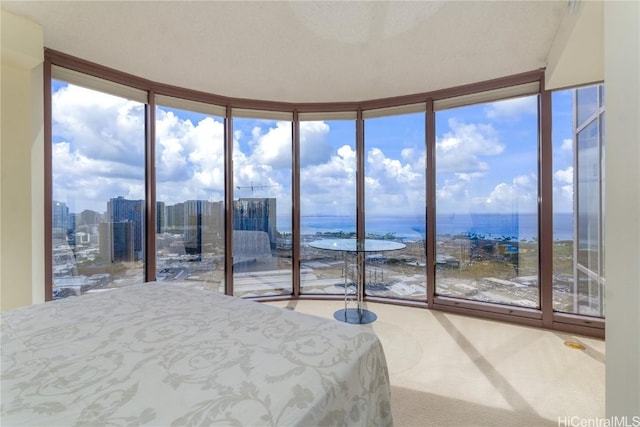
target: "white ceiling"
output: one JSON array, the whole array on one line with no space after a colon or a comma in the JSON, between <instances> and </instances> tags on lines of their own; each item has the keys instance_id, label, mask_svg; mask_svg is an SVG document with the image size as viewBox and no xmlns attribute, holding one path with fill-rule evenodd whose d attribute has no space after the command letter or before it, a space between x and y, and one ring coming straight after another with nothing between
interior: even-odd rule
<instances>
[{"instance_id":1,"label":"white ceiling","mask_svg":"<svg viewBox=\"0 0 640 427\"><path fill-rule=\"evenodd\" d=\"M286 2L202 1L107 1L2 1L2 8L35 21L43 27L44 46L155 81L232 97L291 102L327 102L368 100L429 91L500 77L545 67L551 46L560 23L569 12L568 1L516 1L512 2L472 1L359 2L301 1Z\"/></svg>"}]
</instances>

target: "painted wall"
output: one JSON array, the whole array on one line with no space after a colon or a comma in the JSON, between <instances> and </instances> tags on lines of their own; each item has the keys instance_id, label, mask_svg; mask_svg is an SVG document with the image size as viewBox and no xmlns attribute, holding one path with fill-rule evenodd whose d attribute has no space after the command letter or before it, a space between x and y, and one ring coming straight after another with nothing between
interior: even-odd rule
<instances>
[{"instance_id":1,"label":"painted wall","mask_svg":"<svg viewBox=\"0 0 640 427\"><path fill-rule=\"evenodd\" d=\"M606 411L608 417L640 417L640 84L640 1L624 2L605 2L604 12L605 104L606 123L605 210L606 346ZM627 418L628 425L632 425L633 418Z\"/></svg>"},{"instance_id":2,"label":"painted wall","mask_svg":"<svg viewBox=\"0 0 640 427\"><path fill-rule=\"evenodd\" d=\"M0 148L0 310L27 305L44 300L43 219L44 215L43 202L44 187L43 180L43 98L42 85L43 40L41 27L33 22L1 10L1 92L0 115L1 119Z\"/></svg>"},{"instance_id":3,"label":"painted wall","mask_svg":"<svg viewBox=\"0 0 640 427\"><path fill-rule=\"evenodd\" d=\"M606 417L640 416L640 118L640 2L608 1L604 2L570 2L577 7L560 26L549 55L546 77L546 88L551 89L575 86L605 80L605 253L606 311ZM628 426L634 418L627 418ZM624 422L624 418L617 418L618 422Z\"/></svg>"},{"instance_id":4,"label":"painted wall","mask_svg":"<svg viewBox=\"0 0 640 427\"><path fill-rule=\"evenodd\" d=\"M582 84L594 83L604 81L604 26L603 13L604 5L602 1L573 1L568 3L569 13L559 27L547 59L547 65L545 79L545 88L550 89L564 88Z\"/></svg>"}]
</instances>

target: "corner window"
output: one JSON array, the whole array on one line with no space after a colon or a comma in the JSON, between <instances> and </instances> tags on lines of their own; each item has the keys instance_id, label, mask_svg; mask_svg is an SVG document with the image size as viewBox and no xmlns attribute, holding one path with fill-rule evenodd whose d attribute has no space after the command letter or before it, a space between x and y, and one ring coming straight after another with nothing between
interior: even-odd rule
<instances>
[{"instance_id":1,"label":"corner window","mask_svg":"<svg viewBox=\"0 0 640 427\"><path fill-rule=\"evenodd\" d=\"M604 84L555 92L552 99L554 132L553 138L554 188L554 266L553 283L554 311L598 317L605 317L604 292L604 212L603 208L604 192Z\"/></svg>"}]
</instances>

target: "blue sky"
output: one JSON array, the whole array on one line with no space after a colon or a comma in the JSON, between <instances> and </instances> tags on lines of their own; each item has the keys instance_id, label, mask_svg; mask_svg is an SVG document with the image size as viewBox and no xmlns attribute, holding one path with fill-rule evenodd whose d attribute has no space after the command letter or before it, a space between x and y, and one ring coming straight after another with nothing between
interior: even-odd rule
<instances>
[{"instance_id":1,"label":"blue sky","mask_svg":"<svg viewBox=\"0 0 640 427\"><path fill-rule=\"evenodd\" d=\"M533 96L436 112L436 188L438 213L512 213L535 213L537 209L537 98ZM104 212L108 198L119 196L137 200L144 198L144 106L138 103L53 81L53 153L54 199L67 203L72 213L88 209ZM218 117L161 107L157 110L157 199L168 205L190 199L222 200L224 180L223 120ZM372 216L415 216L424 211L424 113L365 120L365 174L366 213ZM355 121L350 121L301 122L301 193L303 215L355 216ZM234 179L235 197L278 197L278 212L291 212L291 123L268 120L234 119ZM554 167L554 204L556 212L572 212L572 97L568 91L554 93Z\"/></svg>"}]
</instances>

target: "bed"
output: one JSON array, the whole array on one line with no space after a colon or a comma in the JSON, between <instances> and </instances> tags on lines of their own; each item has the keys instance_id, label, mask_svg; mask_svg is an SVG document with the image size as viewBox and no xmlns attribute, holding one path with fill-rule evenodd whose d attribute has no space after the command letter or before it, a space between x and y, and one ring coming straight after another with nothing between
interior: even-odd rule
<instances>
[{"instance_id":1,"label":"bed","mask_svg":"<svg viewBox=\"0 0 640 427\"><path fill-rule=\"evenodd\" d=\"M1 314L2 347L0 420L3 426L145 425L153 426L224 425L251 426L304 426L335 425L392 426L387 365L381 345L376 335L368 328L334 321L175 283L149 283L16 309Z\"/></svg>"}]
</instances>

